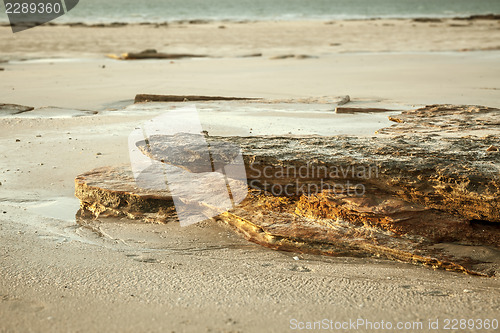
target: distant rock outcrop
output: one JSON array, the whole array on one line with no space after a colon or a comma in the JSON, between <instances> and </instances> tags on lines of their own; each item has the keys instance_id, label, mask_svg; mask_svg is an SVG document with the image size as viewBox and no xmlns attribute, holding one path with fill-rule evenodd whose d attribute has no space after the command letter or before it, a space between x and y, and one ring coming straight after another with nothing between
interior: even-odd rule
<instances>
[{"instance_id":1,"label":"distant rock outcrop","mask_svg":"<svg viewBox=\"0 0 500 333\"><path fill-rule=\"evenodd\" d=\"M3 115L13 115L22 113L34 110L34 108L33 107L25 106L14 104L4 104L0 103L0 116Z\"/></svg>"}]
</instances>

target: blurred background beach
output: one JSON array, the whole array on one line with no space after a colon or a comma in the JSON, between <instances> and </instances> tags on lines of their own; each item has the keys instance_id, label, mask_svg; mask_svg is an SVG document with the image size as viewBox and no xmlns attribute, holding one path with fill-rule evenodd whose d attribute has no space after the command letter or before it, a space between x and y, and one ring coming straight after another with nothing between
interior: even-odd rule
<instances>
[{"instance_id":1,"label":"blurred background beach","mask_svg":"<svg viewBox=\"0 0 500 333\"><path fill-rule=\"evenodd\" d=\"M471 15L494 13L500 13L500 2L496 0L378 0L275 0L154 0L145 1L125 0L104 1L99 0L81 0L76 8L70 14L60 18L56 22L108 23L115 22L137 23L146 22L152 23L202 19L209 20L305 20L315 19L326 20L351 19L392 18L440 17L463 17ZM6 22L6 17L4 13L0 18L0 22ZM3 2L0 7L3 14Z\"/></svg>"}]
</instances>

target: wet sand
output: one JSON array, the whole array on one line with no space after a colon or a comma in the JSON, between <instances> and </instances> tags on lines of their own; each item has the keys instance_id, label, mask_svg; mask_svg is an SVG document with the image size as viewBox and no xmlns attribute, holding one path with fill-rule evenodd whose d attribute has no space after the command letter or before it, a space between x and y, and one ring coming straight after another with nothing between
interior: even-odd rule
<instances>
[{"instance_id":1,"label":"wet sand","mask_svg":"<svg viewBox=\"0 0 500 333\"><path fill-rule=\"evenodd\" d=\"M0 59L9 59L0 75L0 103L15 103L37 107L34 112L0 118L0 238L3 250L0 259L0 331L40 331L283 332L291 330L291 320L303 321L365 319L372 321L422 322L428 332L428 320L439 319L441 330L445 319L494 319L498 312L499 278L480 278L383 260L352 258L332 258L271 251L245 241L223 226L208 222L181 229L177 224L157 225L124 220L75 221L79 202L73 197L75 176L94 168L128 163L127 137L136 126L161 111L130 105L136 93L219 95L287 99L332 99L349 93L354 107L386 107L401 110L432 103L477 104L499 107L500 51L456 52L462 49L478 49L496 46L500 32L497 21L474 22L468 27L449 26L461 22L425 23L397 20L389 21L318 22L226 24L226 29L218 29L218 24L173 26L166 29L150 27L98 28L44 27L13 36L7 28L0 28ZM328 134L347 126L346 134L369 134L386 125L383 115L334 115L334 102L312 103L298 111L292 102L286 111L274 104L268 110L230 107L232 103L197 103L212 132L224 133L281 134ZM159 51L205 53L215 56L207 59L166 61L118 61L105 58L103 54L136 51L157 47ZM270 60L273 55L290 54L310 54L318 58ZM244 59L236 56L258 51L264 56ZM62 41L60 36L75 31L76 39ZM329 44L341 41L341 51ZM371 125L361 131L359 121ZM373 331L359 326L358 332Z\"/></svg>"},{"instance_id":2,"label":"wet sand","mask_svg":"<svg viewBox=\"0 0 500 333\"><path fill-rule=\"evenodd\" d=\"M497 65L500 51L485 52L402 54L334 54L315 59L298 59L271 60L263 58L249 58L207 59L167 61L152 60L142 61L118 61L104 58L72 59L66 61L48 60L33 62L15 62L2 65L5 69L0 75L0 100L4 103L12 103L37 107L53 106L101 111L121 101L131 104L135 96L140 93L185 95L194 94L204 95L296 99L314 97L350 95L353 101L366 101L368 106L376 107L376 102L398 104L406 106L440 103L481 105L498 107L500 90L498 79L500 72Z\"/></svg>"}]
</instances>

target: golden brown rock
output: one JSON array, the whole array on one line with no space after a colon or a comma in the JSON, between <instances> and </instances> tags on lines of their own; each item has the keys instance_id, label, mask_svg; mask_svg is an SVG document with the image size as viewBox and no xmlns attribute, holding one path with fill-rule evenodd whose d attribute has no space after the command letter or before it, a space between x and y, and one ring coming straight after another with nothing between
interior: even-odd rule
<instances>
[{"instance_id":1,"label":"golden brown rock","mask_svg":"<svg viewBox=\"0 0 500 333\"><path fill-rule=\"evenodd\" d=\"M475 252L484 252L484 244L497 245L500 239L498 229L492 226L477 226L444 213L425 209L394 198L381 198L336 196L326 191L314 196L278 197L250 189L248 197L235 209L219 214L216 219L228 224L248 240L276 250L336 256L373 256L473 274L490 276L495 274L499 264L498 250L488 249L493 255L487 258L474 258ZM124 217L158 223L174 222L178 219L169 191L148 191L137 188L131 173L126 166L117 168L100 168L78 177L76 181L76 194L81 202L81 215L97 217ZM448 249L459 246L462 252L456 253Z\"/></svg>"},{"instance_id":2,"label":"golden brown rock","mask_svg":"<svg viewBox=\"0 0 500 333\"><path fill-rule=\"evenodd\" d=\"M484 148L499 142L500 113L498 109L470 106L435 105L394 116L398 123L381 131L378 137L205 137L213 150L212 165L224 165L234 157L234 151L227 148L236 145L242 148L250 195L234 209L220 213L217 218L234 228L249 240L273 249L329 255L375 256L428 265L437 268L488 276L495 275L500 264L500 155L486 152ZM105 214L129 216L163 222L176 219L170 191L149 191L138 188L130 172L123 169L99 169L76 178L77 194L81 201L83 210L98 216ZM185 172L206 172L198 168L199 150L207 147L193 145L192 134L178 134L171 136L151 136L147 144L142 140L136 144L145 155L166 165L182 166ZM188 207L195 209L199 202Z\"/></svg>"},{"instance_id":3,"label":"golden brown rock","mask_svg":"<svg viewBox=\"0 0 500 333\"><path fill-rule=\"evenodd\" d=\"M94 217L104 217L108 216L117 217L127 217L133 219L145 219L151 221L166 223L171 220L176 220L175 208L172 199L168 190L162 191L161 190L153 191L142 189L136 186L135 180L128 166L124 166L116 168L111 168L107 167L96 169L81 175L75 179L75 195L80 201L81 210L83 215L91 214Z\"/></svg>"}]
</instances>

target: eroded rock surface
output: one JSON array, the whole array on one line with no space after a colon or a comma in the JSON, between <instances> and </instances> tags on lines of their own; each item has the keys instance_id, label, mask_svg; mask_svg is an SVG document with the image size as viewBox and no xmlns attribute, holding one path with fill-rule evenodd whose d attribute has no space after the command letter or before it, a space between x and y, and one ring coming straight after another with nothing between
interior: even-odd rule
<instances>
[{"instance_id":1,"label":"eroded rock surface","mask_svg":"<svg viewBox=\"0 0 500 333\"><path fill-rule=\"evenodd\" d=\"M243 152L250 184L270 191L275 184L301 185L313 183L330 189L340 182L343 187L362 183L365 187L374 187L397 196L404 200L472 219L500 223L500 154L496 151L488 151L489 146L500 146L500 110L491 108L475 107L430 106L426 108L405 112L401 115L390 117L398 121L394 126L379 131L379 135L372 137L350 137L346 136L326 137L207 137L208 143L216 148L225 141L239 146ZM173 147L183 153L179 155L184 158L193 156L185 152L191 149L189 136L177 137L152 136L149 147L139 147L149 156L160 161ZM219 152L216 156L224 161L224 152ZM289 189L293 193L301 194L302 190Z\"/></svg>"},{"instance_id":2,"label":"eroded rock surface","mask_svg":"<svg viewBox=\"0 0 500 333\"><path fill-rule=\"evenodd\" d=\"M108 167L99 168L78 176L75 180L75 195L80 200L81 212L84 215L90 215L94 217L104 217L108 216L119 217L127 217L133 219L141 218L148 221L163 222L176 221L176 214L174 205L169 191L158 189L154 191L150 190L146 190L138 187L129 167L123 166L115 168Z\"/></svg>"},{"instance_id":3,"label":"eroded rock surface","mask_svg":"<svg viewBox=\"0 0 500 333\"><path fill-rule=\"evenodd\" d=\"M225 147L236 145L242 149L250 193L245 200L235 208L219 214L216 218L232 226L249 240L274 249L332 255L378 256L480 275L495 275L500 263L500 153L487 148L500 145L500 110L486 107L436 105L391 116L395 124L372 137L206 137L209 146L214 147L211 157L213 165L223 165L232 159L234 151L225 151ZM127 168L109 168L94 171L78 177L76 181L76 195L81 200L83 210L95 215L112 214L163 222L175 219L173 200L167 188L158 191L141 189ZM207 170L197 168L197 161L206 147L190 145L193 134L178 134L173 136L153 136L136 144L144 154L166 166L182 165L185 172L193 172L203 179ZM192 202L185 206L218 209L200 197ZM172 155L172 148L177 151L178 159L164 157Z\"/></svg>"}]
</instances>

